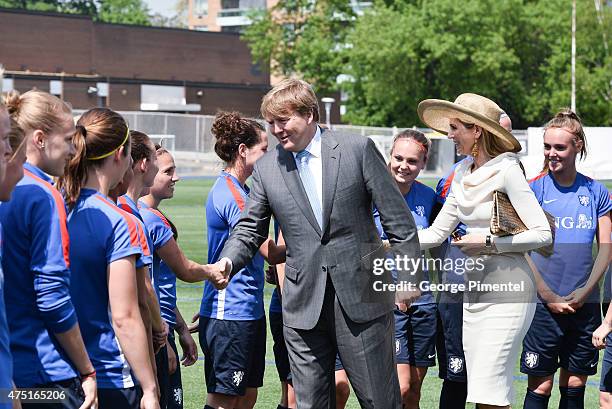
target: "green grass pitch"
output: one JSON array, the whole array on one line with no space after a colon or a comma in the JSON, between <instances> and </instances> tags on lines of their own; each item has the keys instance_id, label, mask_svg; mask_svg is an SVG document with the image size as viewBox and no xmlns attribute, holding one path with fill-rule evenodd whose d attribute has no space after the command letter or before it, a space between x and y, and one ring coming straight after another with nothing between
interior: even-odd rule
<instances>
[{"instance_id":1,"label":"green grass pitch","mask_svg":"<svg viewBox=\"0 0 612 409\"><path fill-rule=\"evenodd\" d=\"M176 186L175 197L162 203L162 208L175 223L179 231L179 244L188 257L204 264L207 258L206 224L204 206L209 191L215 179L191 179L180 181ZM182 369L185 409L200 409L204 407L206 393L204 383L204 375L202 355L200 351L200 359L193 366ZM272 351L272 336L268 333L267 341L266 366L264 385L259 391L256 408L276 408L280 397L280 388ZM185 319L189 320L199 309L202 292L202 285L184 283L179 281L177 285L179 307ZM421 409L438 408L438 400L441 383L437 376L437 367L430 368L423 385L421 403ZM587 387L585 407L590 408L598 407L598 396L599 374L589 378ZM515 376L516 399L513 407L521 408L526 387L526 377L519 373L517 361ZM557 386L555 386L549 407L557 407L559 396ZM352 392L347 408L359 408L358 402ZM267 285L265 293L267 307L272 291L272 287ZM429 186L434 186L436 181L424 180ZM199 345L198 338L194 335L195 342ZM607 183L608 188L612 187L612 183Z\"/></svg>"}]
</instances>

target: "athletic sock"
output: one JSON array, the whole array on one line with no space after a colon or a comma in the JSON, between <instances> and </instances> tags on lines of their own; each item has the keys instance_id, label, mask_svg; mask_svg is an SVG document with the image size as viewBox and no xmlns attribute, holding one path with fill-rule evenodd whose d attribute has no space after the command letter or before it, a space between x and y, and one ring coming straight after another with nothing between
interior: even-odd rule
<instances>
[{"instance_id":1,"label":"athletic sock","mask_svg":"<svg viewBox=\"0 0 612 409\"><path fill-rule=\"evenodd\" d=\"M559 387L560 393L561 395L559 405L559 409L584 409L584 398L586 386L580 387Z\"/></svg>"},{"instance_id":2,"label":"athletic sock","mask_svg":"<svg viewBox=\"0 0 612 409\"><path fill-rule=\"evenodd\" d=\"M523 409L547 409L549 400L551 395L545 395L539 394L527 388L527 392L525 396Z\"/></svg>"},{"instance_id":3,"label":"athletic sock","mask_svg":"<svg viewBox=\"0 0 612 409\"><path fill-rule=\"evenodd\" d=\"M457 382L448 380L444 380L440 395L439 408L442 409L465 409L467 396L467 382Z\"/></svg>"}]
</instances>

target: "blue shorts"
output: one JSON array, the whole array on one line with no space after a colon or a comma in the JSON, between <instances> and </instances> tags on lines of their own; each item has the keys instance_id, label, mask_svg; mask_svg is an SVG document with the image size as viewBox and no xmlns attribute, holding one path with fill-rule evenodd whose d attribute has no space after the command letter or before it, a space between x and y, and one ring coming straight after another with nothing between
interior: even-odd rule
<instances>
[{"instance_id":1,"label":"blue shorts","mask_svg":"<svg viewBox=\"0 0 612 409\"><path fill-rule=\"evenodd\" d=\"M462 293L454 296L441 294L438 305L438 329L436 342L436 346L439 365L439 378L446 380L457 382L466 382L465 358L462 344L463 298Z\"/></svg>"},{"instance_id":2,"label":"blue shorts","mask_svg":"<svg viewBox=\"0 0 612 409\"><path fill-rule=\"evenodd\" d=\"M235 396L243 396L247 388L257 388L262 386L265 367L266 337L266 322L265 316L260 319L251 321L243 320L236 321L228 320L219 320L211 318L200 318L199 337L200 343L205 359L205 378L208 393L216 393Z\"/></svg>"},{"instance_id":3,"label":"blue shorts","mask_svg":"<svg viewBox=\"0 0 612 409\"><path fill-rule=\"evenodd\" d=\"M290 366L288 354L283 333L283 322L282 313L277 313L269 312L270 329L273 339L273 350L276 367L280 382L290 382Z\"/></svg>"},{"instance_id":4,"label":"blue shorts","mask_svg":"<svg viewBox=\"0 0 612 409\"><path fill-rule=\"evenodd\" d=\"M407 364L418 367L428 367L435 366L435 345L437 325L436 313L437 307L435 303L425 304L410 307L406 313L402 312L396 309L394 312L395 326L395 342L396 360L397 364Z\"/></svg>"},{"instance_id":5,"label":"blue shorts","mask_svg":"<svg viewBox=\"0 0 612 409\"><path fill-rule=\"evenodd\" d=\"M606 345L602 362L602 367L600 385L600 391L612 393L612 333L607 336L606 341Z\"/></svg>"},{"instance_id":6,"label":"blue shorts","mask_svg":"<svg viewBox=\"0 0 612 409\"><path fill-rule=\"evenodd\" d=\"M592 334L601 323L600 307L599 303L586 303L573 314L553 314L543 303L538 303L532 324L523 341L523 350L521 358L521 372L526 374L540 377L549 376L555 373L559 367L578 375L594 375L597 371L597 367L599 356L598 350L592 345Z\"/></svg>"}]
</instances>

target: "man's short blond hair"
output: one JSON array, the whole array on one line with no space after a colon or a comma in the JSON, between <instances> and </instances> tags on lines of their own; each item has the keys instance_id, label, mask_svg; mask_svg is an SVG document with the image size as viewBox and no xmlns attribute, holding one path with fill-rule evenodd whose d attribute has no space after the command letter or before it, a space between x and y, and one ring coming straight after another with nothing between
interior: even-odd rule
<instances>
[{"instance_id":1,"label":"man's short blond hair","mask_svg":"<svg viewBox=\"0 0 612 409\"><path fill-rule=\"evenodd\" d=\"M295 79L284 79L267 93L262 100L261 111L263 118L285 118L290 116L296 112L304 116L309 116L311 113L315 122L319 122L319 109L317 97L309 84L303 80Z\"/></svg>"}]
</instances>

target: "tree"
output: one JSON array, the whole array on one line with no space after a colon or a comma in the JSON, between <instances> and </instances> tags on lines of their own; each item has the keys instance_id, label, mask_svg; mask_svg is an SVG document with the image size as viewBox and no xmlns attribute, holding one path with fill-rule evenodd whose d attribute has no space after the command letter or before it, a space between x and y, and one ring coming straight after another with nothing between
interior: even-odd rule
<instances>
[{"instance_id":1,"label":"tree","mask_svg":"<svg viewBox=\"0 0 612 409\"><path fill-rule=\"evenodd\" d=\"M281 76L299 76L312 84L319 93L324 94L337 89L336 77L343 71L346 40L346 35L353 24L356 16L348 1L342 0L315 1L309 0L289 0L280 2L271 9L253 13L250 17L253 22L244 32L243 36L250 48L255 61L270 68L272 73Z\"/></svg>"},{"instance_id":2,"label":"tree","mask_svg":"<svg viewBox=\"0 0 612 409\"><path fill-rule=\"evenodd\" d=\"M142 25L151 25L149 14L149 10L142 0L102 0L98 8L98 19L102 22Z\"/></svg>"}]
</instances>

